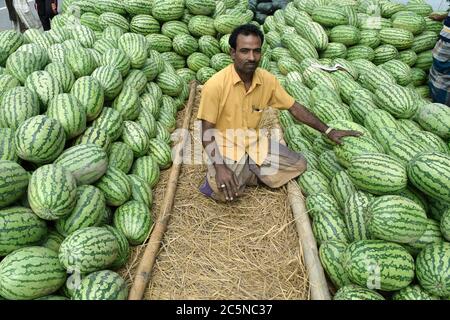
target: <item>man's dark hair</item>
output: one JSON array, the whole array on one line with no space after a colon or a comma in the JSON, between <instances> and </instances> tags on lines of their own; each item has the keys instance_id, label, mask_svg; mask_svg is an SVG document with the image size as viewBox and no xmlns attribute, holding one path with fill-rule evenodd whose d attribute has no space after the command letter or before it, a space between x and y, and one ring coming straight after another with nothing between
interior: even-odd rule
<instances>
[{"instance_id":1,"label":"man's dark hair","mask_svg":"<svg viewBox=\"0 0 450 320\"><path fill-rule=\"evenodd\" d=\"M256 26L252 24L244 24L234 29L229 38L229 44L231 48L236 49L237 43L237 36L241 34L246 36L251 35L255 35L259 37L261 41L261 45L263 44L264 40L264 36L260 29Z\"/></svg>"}]
</instances>

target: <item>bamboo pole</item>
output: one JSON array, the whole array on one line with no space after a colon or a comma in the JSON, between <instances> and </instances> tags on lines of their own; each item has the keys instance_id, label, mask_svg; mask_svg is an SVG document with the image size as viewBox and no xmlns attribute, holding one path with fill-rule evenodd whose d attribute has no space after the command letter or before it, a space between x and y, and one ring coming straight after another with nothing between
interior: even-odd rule
<instances>
[{"instance_id":1,"label":"bamboo pole","mask_svg":"<svg viewBox=\"0 0 450 320\"><path fill-rule=\"evenodd\" d=\"M297 230L300 238L300 244L303 250L304 258L308 272L311 289L311 300L330 300L330 294L325 276L324 271L319 258L316 239L313 234L309 217L307 213L300 189L296 182L290 181L288 184L288 195L296 223Z\"/></svg>"},{"instance_id":2,"label":"bamboo pole","mask_svg":"<svg viewBox=\"0 0 450 320\"><path fill-rule=\"evenodd\" d=\"M183 153L183 148L189 136L186 132L189 128L190 121L196 94L196 88L197 84L194 80L190 85L190 93L182 128L183 128L181 140L175 147L175 155L173 161L174 163L171 170L163 202L158 219L155 223L153 231L148 242L143 256L138 267L134 281L128 297L129 300L140 300L142 299L149 281L151 273L165 233L170 220L179 174L181 169Z\"/></svg>"}]
</instances>

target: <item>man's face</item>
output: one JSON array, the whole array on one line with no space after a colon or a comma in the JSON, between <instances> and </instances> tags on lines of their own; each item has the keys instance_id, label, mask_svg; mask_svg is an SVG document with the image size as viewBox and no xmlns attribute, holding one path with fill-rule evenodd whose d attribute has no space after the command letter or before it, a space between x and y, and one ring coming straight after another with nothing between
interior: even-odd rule
<instances>
[{"instance_id":1,"label":"man's face","mask_svg":"<svg viewBox=\"0 0 450 320\"><path fill-rule=\"evenodd\" d=\"M259 62L261 58L261 41L259 37L255 35L248 35L238 34L237 40L236 49L231 48L231 56L235 64L236 70L246 74L250 74L254 72L258 66Z\"/></svg>"}]
</instances>

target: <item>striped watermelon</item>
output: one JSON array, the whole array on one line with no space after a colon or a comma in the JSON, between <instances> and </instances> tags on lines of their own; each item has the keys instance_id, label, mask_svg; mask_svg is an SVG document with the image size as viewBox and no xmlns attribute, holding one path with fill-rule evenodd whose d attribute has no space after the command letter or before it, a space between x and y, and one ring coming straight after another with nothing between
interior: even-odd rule
<instances>
[{"instance_id":1,"label":"striped watermelon","mask_svg":"<svg viewBox=\"0 0 450 320\"><path fill-rule=\"evenodd\" d=\"M359 29L353 26L349 25L340 25L331 29L330 38L331 41L334 42L341 43L347 46L355 45L359 43L360 39L360 33Z\"/></svg>"},{"instance_id":2,"label":"striped watermelon","mask_svg":"<svg viewBox=\"0 0 450 320\"><path fill-rule=\"evenodd\" d=\"M392 296L392 300L410 300L408 301L415 300L440 300L439 297L430 294L426 291L419 285L415 284L417 285L411 285L399 291Z\"/></svg>"},{"instance_id":3,"label":"striped watermelon","mask_svg":"<svg viewBox=\"0 0 450 320\"><path fill-rule=\"evenodd\" d=\"M140 14L133 17L130 22L130 31L134 33L138 33L144 35L155 33L159 33L160 31L160 25L158 21L150 15L148 14Z\"/></svg>"},{"instance_id":4,"label":"striped watermelon","mask_svg":"<svg viewBox=\"0 0 450 320\"><path fill-rule=\"evenodd\" d=\"M409 66L411 67L415 64L417 59L417 55L414 51L410 50L404 50L397 53L399 54L396 57L396 59L405 63ZM413 74L412 77L414 78ZM416 69L419 70L421 69Z\"/></svg>"},{"instance_id":5,"label":"striped watermelon","mask_svg":"<svg viewBox=\"0 0 450 320\"><path fill-rule=\"evenodd\" d=\"M116 210L114 217L114 226L126 236L131 245L140 245L146 240L152 224L152 219L150 210L144 203L133 200L127 202Z\"/></svg>"},{"instance_id":6,"label":"striped watermelon","mask_svg":"<svg viewBox=\"0 0 450 320\"><path fill-rule=\"evenodd\" d=\"M319 23L324 26L329 27L333 27L339 25L347 25L349 21L347 16L343 10L339 7L332 5L328 6L324 5L322 6L317 6L312 12L311 16L314 21Z\"/></svg>"},{"instance_id":7,"label":"striped watermelon","mask_svg":"<svg viewBox=\"0 0 450 320\"><path fill-rule=\"evenodd\" d=\"M441 218L440 227L441 232L444 238L448 241L449 241L450 237L450 209L447 209L443 214Z\"/></svg>"},{"instance_id":8,"label":"striped watermelon","mask_svg":"<svg viewBox=\"0 0 450 320\"><path fill-rule=\"evenodd\" d=\"M105 203L105 198L102 192L96 187L88 185L77 187L76 204L70 214L57 220L56 225L55 225L58 232L65 237L80 229L88 227L96 226L101 219L104 213L106 204Z\"/></svg>"},{"instance_id":9,"label":"striped watermelon","mask_svg":"<svg viewBox=\"0 0 450 320\"><path fill-rule=\"evenodd\" d=\"M397 16L392 22L393 27L396 28L407 30L411 32L415 35L422 33L425 29L426 25L424 18L419 16L414 16L400 15L402 16Z\"/></svg>"},{"instance_id":10,"label":"striped watermelon","mask_svg":"<svg viewBox=\"0 0 450 320\"><path fill-rule=\"evenodd\" d=\"M388 72L394 77L396 81L399 85L404 86L408 85L411 81L411 68L405 63L399 60L393 59L382 64L380 67Z\"/></svg>"},{"instance_id":11,"label":"striped watermelon","mask_svg":"<svg viewBox=\"0 0 450 320\"><path fill-rule=\"evenodd\" d=\"M195 72L199 70L203 67L208 67L210 64L210 58L206 55L202 53L198 52L196 52L192 54L187 58L187 64L189 68L190 69Z\"/></svg>"},{"instance_id":12,"label":"striped watermelon","mask_svg":"<svg viewBox=\"0 0 450 320\"><path fill-rule=\"evenodd\" d=\"M92 54L87 50L81 47L77 47L75 48L66 50L64 56L64 61L66 65L68 65L72 72L75 76L77 78L85 76L89 76L95 69L97 65Z\"/></svg>"},{"instance_id":13,"label":"striped watermelon","mask_svg":"<svg viewBox=\"0 0 450 320\"><path fill-rule=\"evenodd\" d=\"M16 152L20 158L36 163L47 163L52 161L57 158L64 148L65 136L64 130L58 121L43 115L39 115L30 118L23 122L18 128L15 134L15 140Z\"/></svg>"},{"instance_id":14,"label":"striped watermelon","mask_svg":"<svg viewBox=\"0 0 450 320\"><path fill-rule=\"evenodd\" d=\"M414 241L407 244L402 244L411 254L415 256L424 248L430 244L434 243L443 242L444 240L441 233L440 226L439 222L432 219L427 219L426 224L426 229L420 238Z\"/></svg>"},{"instance_id":15,"label":"striped watermelon","mask_svg":"<svg viewBox=\"0 0 450 320\"><path fill-rule=\"evenodd\" d=\"M421 191L428 195L445 202L450 203L450 190L449 186L450 176L450 156L435 152L420 153L410 161L407 166L408 177L410 182Z\"/></svg>"},{"instance_id":16,"label":"striped watermelon","mask_svg":"<svg viewBox=\"0 0 450 320\"><path fill-rule=\"evenodd\" d=\"M388 84L381 84L375 92L375 102L379 108L383 109L387 111L393 115L398 118L410 118L416 113L418 106L413 96L410 91L398 85ZM393 66L389 65L388 67L390 68Z\"/></svg>"},{"instance_id":17,"label":"striped watermelon","mask_svg":"<svg viewBox=\"0 0 450 320\"><path fill-rule=\"evenodd\" d=\"M209 36L216 36L217 32L216 28L215 27L215 21L213 18L206 16L200 15L196 15L198 16L194 16L189 20L188 25L188 29L190 33L191 34L196 37Z\"/></svg>"},{"instance_id":18,"label":"striped watermelon","mask_svg":"<svg viewBox=\"0 0 450 320\"><path fill-rule=\"evenodd\" d=\"M38 96L34 92L24 87L16 87L5 91L0 102L0 127L16 129L27 119L39 115L39 103Z\"/></svg>"},{"instance_id":19,"label":"striped watermelon","mask_svg":"<svg viewBox=\"0 0 450 320\"><path fill-rule=\"evenodd\" d=\"M338 162L334 152L332 151L334 150L328 150L320 154L319 159L319 168L322 173L329 179L331 180L336 173L344 169Z\"/></svg>"},{"instance_id":20,"label":"striped watermelon","mask_svg":"<svg viewBox=\"0 0 450 320\"><path fill-rule=\"evenodd\" d=\"M73 300L127 300L128 294L128 288L126 283L120 275L110 270L103 270L91 273L82 279L80 284L73 297Z\"/></svg>"},{"instance_id":21,"label":"striped watermelon","mask_svg":"<svg viewBox=\"0 0 450 320\"><path fill-rule=\"evenodd\" d=\"M371 289L377 289L385 291L395 291L404 288L410 284L414 277L414 259L405 249L398 244L388 242L381 240L361 240L353 242L349 245L343 255L343 261L344 267L352 282L364 287Z\"/></svg>"},{"instance_id":22,"label":"striped watermelon","mask_svg":"<svg viewBox=\"0 0 450 320\"><path fill-rule=\"evenodd\" d=\"M441 297L450 297L450 244L445 242L431 244L424 248L419 254L416 260L416 272L419 283L428 293Z\"/></svg>"},{"instance_id":23,"label":"striped watermelon","mask_svg":"<svg viewBox=\"0 0 450 320\"><path fill-rule=\"evenodd\" d=\"M146 61L148 57L148 42L145 36L140 34L130 33L126 33L120 37L118 41L118 48L124 51L130 59L132 69L133 68L138 69L142 68Z\"/></svg>"},{"instance_id":24,"label":"striped watermelon","mask_svg":"<svg viewBox=\"0 0 450 320\"><path fill-rule=\"evenodd\" d=\"M116 142L112 143L108 153L108 166L116 168L120 170L125 173L128 173L133 163L134 157L133 151L130 146L123 142Z\"/></svg>"},{"instance_id":25,"label":"striped watermelon","mask_svg":"<svg viewBox=\"0 0 450 320\"><path fill-rule=\"evenodd\" d=\"M338 241L348 243L348 235L344 220L341 213L336 214L331 212L322 212L314 217L312 225L312 230L315 237L319 245L320 245L329 241Z\"/></svg>"},{"instance_id":26,"label":"striped watermelon","mask_svg":"<svg viewBox=\"0 0 450 320\"><path fill-rule=\"evenodd\" d=\"M378 109L376 109L367 114L364 121L364 127L366 127L372 134L376 132L380 129L386 127L397 129L398 127L397 123L395 119L391 114L384 110Z\"/></svg>"},{"instance_id":27,"label":"striped watermelon","mask_svg":"<svg viewBox=\"0 0 450 320\"><path fill-rule=\"evenodd\" d=\"M141 107L140 105L139 94L137 90L132 86L128 85L123 87L122 91L119 94L115 99L112 105L112 108L118 111L122 117L123 120L135 120L139 116Z\"/></svg>"},{"instance_id":28,"label":"striped watermelon","mask_svg":"<svg viewBox=\"0 0 450 320\"><path fill-rule=\"evenodd\" d=\"M63 92L67 93L68 91L69 93L75 81L75 77L68 66L62 63L56 62L54 62L49 64L45 67L45 71L49 72L57 81L61 84Z\"/></svg>"},{"instance_id":29,"label":"striped watermelon","mask_svg":"<svg viewBox=\"0 0 450 320\"><path fill-rule=\"evenodd\" d=\"M359 44L364 45L370 47L374 49L378 47L379 46L381 41L380 41L377 30L361 30L360 33L360 39Z\"/></svg>"},{"instance_id":30,"label":"striped watermelon","mask_svg":"<svg viewBox=\"0 0 450 320\"><path fill-rule=\"evenodd\" d=\"M141 110L146 110L151 114L152 114L155 119L159 119L160 109L160 105L162 101L162 90L156 83L152 82L148 83L146 88L147 92L140 97L141 103Z\"/></svg>"},{"instance_id":31,"label":"striped watermelon","mask_svg":"<svg viewBox=\"0 0 450 320\"><path fill-rule=\"evenodd\" d=\"M13 76L17 79L23 84L29 75L36 71L40 70L41 68L38 57L29 52L25 51L17 51L10 55L6 62L6 72Z\"/></svg>"},{"instance_id":32,"label":"striped watermelon","mask_svg":"<svg viewBox=\"0 0 450 320\"><path fill-rule=\"evenodd\" d=\"M448 147L445 143L442 138L432 132L420 130L409 132L409 137L418 143L424 148L428 151L434 151L446 154L448 153Z\"/></svg>"},{"instance_id":33,"label":"striped watermelon","mask_svg":"<svg viewBox=\"0 0 450 320\"><path fill-rule=\"evenodd\" d=\"M96 182L95 186L100 189L104 193L107 205L112 206L120 206L124 203L130 198L131 194L131 190L130 183L125 173L124 173L118 169L111 167L109 167L104 175Z\"/></svg>"},{"instance_id":34,"label":"striped watermelon","mask_svg":"<svg viewBox=\"0 0 450 320\"><path fill-rule=\"evenodd\" d=\"M109 267L114 270L122 267L127 263L130 256L130 248L129 243L127 239L123 233L117 229L109 225L106 225L105 228L112 233L115 237L118 243L118 255L115 261L115 262Z\"/></svg>"},{"instance_id":35,"label":"striped watermelon","mask_svg":"<svg viewBox=\"0 0 450 320\"><path fill-rule=\"evenodd\" d=\"M158 20L162 22L168 21L177 20L183 16L185 8L185 0L154 0L152 6L152 16Z\"/></svg>"},{"instance_id":36,"label":"striped watermelon","mask_svg":"<svg viewBox=\"0 0 450 320\"><path fill-rule=\"evenodd\" d=\"M297 35L291 34L282 37L281 41L282 41L283 46L287 48L295 59L300 62L306 58L318 58L318 54L317 52L310 42L303 38Z\"/></svg>"},{"instance_id":37,"label":"striped watermelon","mask_svg":"<svg viewBox=\"0 0 450 320\"><path fill-rule=\"evenodd\" d=\"M123 82L121 74L116 68L109 66L101 66L94 70L91 76L98 81L102 87L104 92L104 96L105 100L113 100L120 92L122 88Z\"/></svg>"},{"instance_id":38,"label":"striped watermelon","mask_svg":"<svg viewBox=\"0 0 450 320\"><path fill-rule=\"evenodd\" d=\"M129 30L130 26L128 20L124 17L117 13L113 12L104 12L99 15L99 23L102 28L105 29L111 26L114 26L119 28L123 31L125 32Z\"/></svg>"},{"instance_id":39,"label":"striped watermelon","mask_svg":"<svg viewBox=\"0 0 450 320\"><path fill-rule=\"evenodd\" d=\"M308 196L317 193L321 192L330 193L329 184L329 180L320 171L308 170L298 177L297 181L303 192Z\"/></svg>"},{"instance_id":40,"label":"striped watermelon","mask_svg":"<svg viewBox=\"0 0 450 320\"><path fill-rule=\"evenodd\" d=\"M158 52L154 50L149 50L149 56L141 70L145 75L147 77L147 81L153 81L156 77L162 70L164 64L159 52Z\"/></svg>"},{"instance_id":41,"label":"striped watermelon","mask_svg":"<svg viewBox=\"0 0 450 320\"><path fill-rule=\"evenodd\" d=\"M83 134L77 137L74 142L73 145L91 144L95 144L99 146L104 150L107 152L109 149L111 142L112 142L107 132L104 130L100 128L96 127L90 127L85 130Z\"/></svg>"},{"instance_id":42,"label":"striped watermelon","mask_svg":"<svg viewBox=\"0 0 450 320\"><path fill-rule=\"evenodd\" d=\"M360 73L360 78L359 76L358 82L365 88L373 92L377 90L380 85L385 84L396 84L395 78L388 72L381 68L369 68L366 72Z\"/></svg>"},{"instance_id":43,"label":"striped watermelon","mask_svg":"<svg viewBox=\"0 0 450 320\"><path fill-rule=\"evenodd\" d=\"M370 194L360 191L356 191L349 196L346 201L344 205L344 217L348 232L349 238L352 242L354 241L372 239L367 223L369 216L368 211L371 198Z\"/></svg>"},{"instance_id":44,"label":"striped watermelon","mask_svg":"<svg viewBox=\"0 0 450 320\"><path fill-rule=\"evenodd\" d=\"M4 64L6 61L7 57L17 50L24 42L24 38L22 34L12 30L5 30L1 32L0 33L0 43L2 43L2 49L0 59L0 65L4 66Z\"/></svg>"},{"instance_id":45,"label":"striped watermelon","mask_svg":"<svg viewBox=\"0 0 450 320\"><path fill-rule=\"evenodd\" d=\"M72 174L61 166L54 164L50 164L41 167L34 171L29 182L28 193L28 200L33 212L41 218L47 220L56 220L69 214L75 206L76 202L76 181Z\"/></svg>"},{"instance_id":46,"label":"striped watermelon","mask_svg":"<svg viewBox=\"0 0 450 320\"><path fill-rule=\"evenodd\" d=\"M58 80L52 76L49 72L45 71L36 71L29 75L26 80L24 86L37 94L44 110L50 100L58 94L62 92L62 87Z\"/></svg>"},{"instance_id":47,"label":"striped watermelon","mask_svg":"<svg viewBox=\"0 0 450 320\"><path fill-rule=\"evenodd\" d=\"M6 128L0 128L0 160L7 160L17 162L18 160L19 159L15 149L14 138L14 132L12 129Z\"/></svg>"},{"instance_id":48,"label":"striped watermelon","mask_svg":"<svg viewBox=\"0 0 450 320\"><path fill-rule=\"evenodd\" d=\"M60 263L58 259L58 255L55 251L42 247L32 246L16 250L3 259L0 263L0 282L2 285L0 288L0 295L6 299L15 300L29 300L45 296L55 292L63 285L66 279L66 271Z\"/></svg>"},{"instance_id":49,"label":"striped watermelon","mask_svg":"<svg viewBox=\"0 0 450 320\"><path fill-rule=\"evenodd\" d=\"M61 263L67 270L70 273L76 272L81 273L89 273L100 270L107 269L116 260L119 249L118 243L115 236L108 230L102 227L88 227L77 230L71 234L62 242L59 253L59 259Z\"/></svg>"},{"instance_id":50,"label":"striped watermelon","mask_svg":"<svg viewBox=\"0 0 450 320\"><path fill-rule=\"evenodd\" d=\"M427 218L424 209L413 201L404 197L392 195L378 197L370 203L368 215L369 217L367 224L371 235L379 239L400 243L408 243L418 240L423 234L427 227Z\"/></svg>"},{"instance_id":51,"label":"striped watermelon","mask_svg":"<svg viewBox=\"0 0 450 320\"><path fill-rule=\"evenodd\" d=\"M112 48L105 50L105 51L102 56L101 63L102 66L110 66L116 68L121 74L124 78L127 75L131 67L131 63L129 58L123 51L119 49Z\"/></svg>"},{"instance_id":52,"label":"striped watermelon","mask_svg":"<svg viewBox=\"0 0 450 320\"><path fill-rule=\"evenodd\" d=\"M150 50L154 50L161 53L162 52L168 52L172 50L172 39L162 34L150 34L146 36L147 42Z\"/></svg>"},{"instance_id":53,"label":"striped watermelon","mask_svg":"<svg viewBox=\"0 0 450 320\"><path fill-rule=\"evenodd\" d=\"M104 100L104 91L101 84L95 78L88 76L77 79L73 85L70 93L79 100L80 103L85 107L86 113L86 117L87 121L91 121L95 119L102 111Z\"/></svg>"},{"instance_id":54,"label":"striped watermelon","mask_svg":"<svg viewBox=\"0 0 450 320\"><path fill-rule=\"evenodd\" d=\"M332 300L385 300L385 298L381 295L375 291L352 284L342 287L338 290Z\"/></svg>"},{"instance_id":55,"label":"striped watermelon","mask_svg":"<svg viewBox=\"0 0 450 320\"><path fill-rule=\"evenodd\" d=\"M348 172L350 177L355 186L363 190L376 194L384 194L397 191L405 188L407 183L406 168L398 161L393 157L379 153L368 153L353 157Z\"/></svg>"},{"instance_id":56,"label":"striped watermelon","mask_svg":"<svg viewBox=\"0 0 450 320\"><path fill-rule=\"evenodd\" d=\"M156 161L158 165L161 169L166 169L170 167L172 163L172 152L169 145L165 142L158 139L150 139L149 155L150 155L155 158Z\"/></svg>"},{"instance_id":57,"label":"striped watermelon","mask_svg":"<svg viewBox=\"0 0 450 320\"><path fill-rule=\"evenodd\" d=\"M196 77L198 81L202 84L205 84L216 72L216 70L212 68L208 67L203 67L197 71Z\"/></svg>"},{"instance_id":58,"label":"striped watermelon","mask_svg":"<svg viewBox=\"0 0 450 320\"><path fill-rule=\"evenodd\" d=\"M85 109L80 103L76 97L70 94L63 93L56 96L50 101L47 110L46 115L50 118L57 120L63 128L65 133L66 139L70 139L77 136L83 132L86 128L86 114Z\"/></svg>"},{"instance_id":59,"label":"striped watermelon","mask_svg":"<svg viewBox=\"0 0 450 320\"><path fill-rule=\"evenodd\" d=\"M152 11L151 10L153 5L153 2L149 2L146 0L128 0L126 4L126 6L124 6L125 10L130 14L134 15L141 14L147 14Z\"/></svg>"},{"instance_id":60,"label":"striped watermelon","mask_svg":"<svg viewBox=\"0 0 450 320\"><path fill-rule=\"evenodd\" d=\"M156 81L158 85L161 89L163 93L168 95L171 96L176 96L180 94L182 87L182 80L178 75L173 73L164 72L159 74L156 80Z\"/></svg>"},{"instance_id":61,"label":"striped watermelon","mask_svg":"<svg viewBox=\"0 0 450 320\"><path fill-rule=\"evenodd\" d=\"M129 73L123 82L123 87L127 87L128 86L133 88L140 94L142 94L145 90L145 89L147 82L147 78L145 73L140 70L136 69L131 69ZM125 90L124 88L122 91Z\"/></svg>"},{"instance_id":62,"label":"striped watermelon","mask_svg":"<svg viewBox=\"0 0 450 320\"><path fill-rule=\"evenodd\" d=\"M390 44L401 50L411 48L413 44L414 40L413 33L407 30L396 28L387 28L381 30L379 34L381 41L386 44Z\"/></svg>"},{"instance_id":63,"label":"striped watermelon","mask_svg":"<svg viewBox=\"0 0 450 320\"><path fill-rule=\"evenodd\" d=\"M340 212L339 206L338 204L331 194L324 192L319 192L309 195L306 199L306 207L308 210L308 214L314 219L318 215L323 214L323 212L330 212L339 216Z\"/></svg>"},{"instance_id":64,"label":"striped watermelon","mask_svg":"<svg viewBox=\"0 0 450 320\"><path fill-rule=\"evenodd\" d=\"M420 125L424 129L433 133L439 136L444 139L450 139L450 111L447 105L436 103L430 103L424 105L420 107L418 111L415 115L415 119Z\"/></svg>"},{"instance_id":65,"label":"striped watermelon","mask_svg":"<svg viewBox=\"0 0 450 320\"><path fill-rule=\"evenodd\" d=\"M136 175L128 175L130 182L132 192L131 199L134 200L144 203L151 209L152 208L153 200L153 196L151 188L149 184L142 178Z\"/></svg>"},{"instance_id":66,"label":"striped watermelon","mask_svg":"<svg viewBox=\"0 0 450 320\"><path fill-rule=\"evenodd\" d=\"M405 165L406 165L417 155L422 152L426 152L426 149L418 143L412 140L406 139L400 139L393 142L387 146L388 154L394 157Z\"/></svg>"},{"instance_id":67,"label":"striped watermelon","mask_svg":"<svg viewBox=\"0 0 450 320\"><path fill-rule=\"evenodd\" d=\"M214 55L220 53L221 53L220 45L218 40L212 36L210 35L202 35L198 40L199 51L204 54L208 56L210 58Z\"/></svg>"},{"instance_id":68,"label":"striped watermelon","mask_svg":"<svg viewBox=\"0 0 450 320\"><path fill-rule=\"evenodd\" d=\"M74 146L66 150L56 159L54 163L61 166L71 173L76 180L78 185L89 184L93 183L103 176L106 171L108 164L108 160L106 152L101 147L94 144L83 144Z\"/></svg>"},{"instance_id":69,"label":"striped watermelon","mask_svg":"<svg viewBox=\"0 0 450 320\"><path fill-rule=\"evenodd\" d=\"M319 253L319 257L323 267L330 278L336 287L337 288L343 287L351 283L349 278L345 271L344 267L342 263L342 256L347 246L346 242L334 241L327 241L320 246Z\"/></svg>"},{"instance_id":70,"label":"striped watermelon","mask_svg":"<svg viewBox=\"0 0 450 320\"><path fill-rule=\"evenodd\" d=\"M140 157L146 154L149 149L149 140L148 136L146 132L142 127L142 126L135 122L131 121L124 121L124 128L121 137L123 142L130 146L133 151L135 157Z\"/></svg>"},{"instance_id":71,"label":"striped watermelon","mask_svg":"<svg viewBox=\"0 0 450 320\"><path fill-rule=\"evenodd\" d=\"M136 175L140 177L146 181L152 189L158 183L160 175L160 169L158 164L156 160L153 156L145 156L137 159L134 162L131 170L132 174Z\"/></svg>"},{"instance_id":72,"label":"striped watermelon","mask_svg":"<svg viewBox=\"0 0 450 320\"><path fill-rule=\"evenodd\" d=\"M339 145L336 145L333 149L339 164L345 167L349 167L352 162L353 157L363 154L368 153L383 153L383 149L381 145L377 141L373 139L368 136L361 136L357 137L345 137L342 139L343 143Z\"/></svg>"},{"instance_id":73,"label":"striped watermelon","mask_svg":"<svg viewBox=\"0 0 450 320\"><path fill-rule=\"evenodd\" d=\"M115 141L122 135L123 129L123 119L120 113L116 110L112 108L108 108L104 107L97 119L94 120L92 124L93 127L101 129L107 133L111 141Z\"/></svg>"},{"instance_id":74,"label":"striped watermelon","mask_svg":"<svg viewBox=\"0 0 450 320\"><path fill-rule=\"evenodd\" d=\"M345 170L341 170L334 175L330 182L330 189L332 194L336 200L340 208L343 209L347 200L353 193L357 191Z\"/></svg>"},{"instance_id":75,"label":"striped watermelon","mask_svg":"<svg viewBox=\"0 0 450 320\"><path fill-rule=\"evenodd\" d=\"M2 222L0 227L0 231L2 235L0 239L0 256L6 256L10 253L20 248L39 244L45 237L47 233L47 227L46 223L35 215L31 209L23 207L14 206L8 208L0 209L0 219Z\"/></svg>"}]
</instances>

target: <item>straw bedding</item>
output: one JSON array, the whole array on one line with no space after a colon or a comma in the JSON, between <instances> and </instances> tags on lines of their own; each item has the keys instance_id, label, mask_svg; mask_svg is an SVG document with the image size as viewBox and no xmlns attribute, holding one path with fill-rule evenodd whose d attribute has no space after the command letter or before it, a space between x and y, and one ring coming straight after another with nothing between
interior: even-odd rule
<instances>
[{"instance_id":1,"label":"straw bedding","mask_svg":"<svg viewBox=\"0 0 450 320\"><path fill-rule=\"evenodd\" d=\"M275 190L260 186L246 189L246 193L233 204L220 204L203 196L197 189L205 177L206 165L183 165L179 177L172 216L153 270L152 275L143 299L309 299L309 284L293 216L288 202L286 187ZM136 268L145 249L144 245L133 248L128 265L120 271L131 286ZM157 199L152 211L155 220L159 212L170 170L162 173L160 182L154 191L154 199ZM200 143L198 130L194 128L199 99L198 89L191 121L190 133ZM264 121L267 127L273 126L273 116L269 116ZM179 112L178 127L182 125L185 112Z\"/></svg>"}]
</instances>

